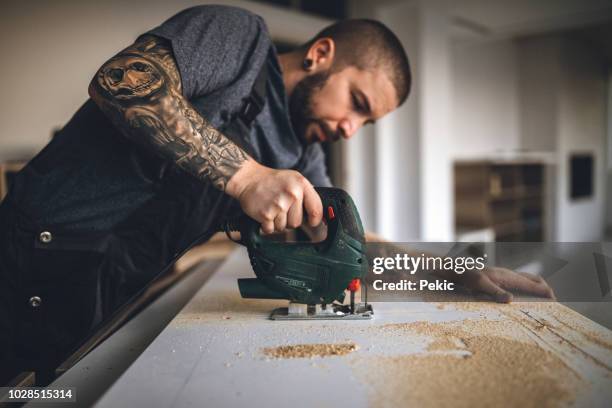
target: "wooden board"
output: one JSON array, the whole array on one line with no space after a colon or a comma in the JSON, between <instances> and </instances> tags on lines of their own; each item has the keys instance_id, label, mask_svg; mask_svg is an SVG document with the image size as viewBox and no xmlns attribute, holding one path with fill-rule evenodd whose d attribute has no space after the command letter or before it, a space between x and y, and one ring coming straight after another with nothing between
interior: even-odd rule
<instances>
[{"instance_id":1,"label":"wooden board","mask_svg":"<svg viewBox=\"0 0 612 408\"><path fill-rule=\"evenodd\" d=\"M98 407L170 407L205 406L243 407L284 406L303 407L344 405L352 407L389 406L608 406L612 395L612 332L557 303L532 302L507 305L467 302L414 302L374 304L375 319L368 321L271 321L266 318L272 308L284 305L283 301L240 299L235 279L253 275L243 248L235 251L170 324L98 402Z\"/></svg>"}]
</instances>

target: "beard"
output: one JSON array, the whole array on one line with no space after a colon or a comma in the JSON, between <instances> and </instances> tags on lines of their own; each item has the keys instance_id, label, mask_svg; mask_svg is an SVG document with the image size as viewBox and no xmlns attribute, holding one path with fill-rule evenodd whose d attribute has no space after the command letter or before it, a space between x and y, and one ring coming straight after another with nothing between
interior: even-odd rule
<instances>
[{"instance_id":1,"label":"beard","mask_svg":"<svg viewBox=\"0 0 612 408\"><path fill-rule=\"evenodd\" d=\"M325 122L316 118L313 113L312 106L312 101L313 95L325 85L330 75L328 71L308 76L301 80L295 87L289 101L289 111L291 123L294 131L303 144L310 144L316 141L308 138L306 132L310 124L316 123L325 134L326 140L332 141L337 140L335 133Z\"/></svg>"}]
</instances>

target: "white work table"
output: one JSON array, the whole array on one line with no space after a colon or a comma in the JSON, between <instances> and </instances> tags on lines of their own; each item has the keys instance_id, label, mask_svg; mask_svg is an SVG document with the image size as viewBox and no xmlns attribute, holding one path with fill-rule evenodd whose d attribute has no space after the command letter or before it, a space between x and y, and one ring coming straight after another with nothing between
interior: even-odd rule
<instances>
[{"instance_id":1,"label":"white work table","mask_svg":"<svg viewBox=\"0 0 612 408\"><path fill-rule=\"evenodd\" d=\"M374 304L375 318L368 321L270 321L267 316L273 308L287 305L284 301L241 299L235 279L254 276L245 251L240 247L227 259L172 321L96 403L96 407L307 407L351 407L411 405L472 405L477 395L494 395L480 400L483 404L505 402L541 406L609 406L612 396L612 332L557 303L515 303L509 306L486 303L392 302ZM278 358L266 354L263 349L302 344L353 344L358 348L348 354L307 358Z\"/></svg>"}]
</instances>

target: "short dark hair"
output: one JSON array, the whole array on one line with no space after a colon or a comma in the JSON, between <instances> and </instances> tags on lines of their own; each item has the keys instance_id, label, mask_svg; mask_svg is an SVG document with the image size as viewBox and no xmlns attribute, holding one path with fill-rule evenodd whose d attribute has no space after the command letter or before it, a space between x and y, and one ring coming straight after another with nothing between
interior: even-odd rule
<instances>
[{"instance_id":1,"label":"short dark hair","mask_svg":"<svg viewBox=\"0 0 612 408\"><path fill-rule=\"evenodd\" d=\"M368 19L349 19L340 21L325 28L314 37L301 47L305 52L311 47L314 42L321 38L332 38L336 45L336 61L340 64L334 68L339 68L349 65L365 70L381 66L387 71L396 91L400 106L407 98L411 90L412 77L409 59L399 39L389 28L379 21Z\"/></svg>"}]
</instances>

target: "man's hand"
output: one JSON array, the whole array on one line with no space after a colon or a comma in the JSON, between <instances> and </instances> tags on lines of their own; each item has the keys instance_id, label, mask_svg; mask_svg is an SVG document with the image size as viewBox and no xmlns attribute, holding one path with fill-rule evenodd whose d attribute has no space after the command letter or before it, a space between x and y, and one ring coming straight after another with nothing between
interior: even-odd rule
<instances>
[{"instance_id":1,"label":"man's hand","mask_svg":"<svg viewBox=\"0 0 612 408\"><path fill-rule=\"evenodd\" d=\"M555 299L554 292L541 277L522 272L515 272L506 268L494 267L486 268L481 271L475 270L466 271L463 275L457 275L453 280L472 290L485 293L491 296L496 302L503 303L510 303L513 299L513 294L509 291L515 291L547 298Z\"/></svg>"},{"instance_id":2,"label":"man's hand","mask_svg":"<svg viewBox=\"0 0 612 408\"><path fill-rule=\"evenodd\" d=\"M263 166L252 160L247 160L229 181L225 191L231 196L239 201L244 212L252 218L261 223L263 232L267 233L280 232L288 228L296 228L302 225L304 208L306 210L309 225L314 227L320 224L323 212L321 199L309 181L298 172L291 170L276 170Z\"/></svg>"}]
</instances>

